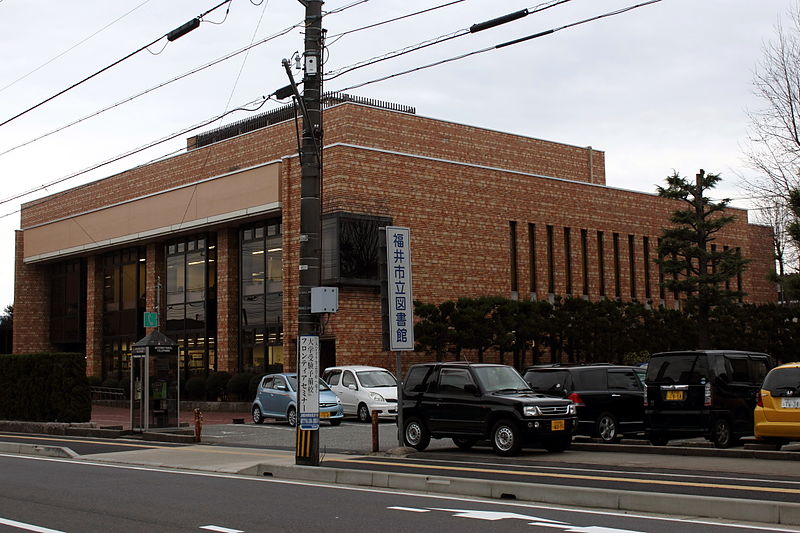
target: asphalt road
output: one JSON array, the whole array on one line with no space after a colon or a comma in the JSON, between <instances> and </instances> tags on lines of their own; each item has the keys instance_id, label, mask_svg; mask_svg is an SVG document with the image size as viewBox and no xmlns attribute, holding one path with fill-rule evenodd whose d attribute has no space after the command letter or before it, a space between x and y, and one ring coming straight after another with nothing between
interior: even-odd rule
<instances>
[{"instance_id":1,"label":"asphalt road","mask_svg":"<svg viewBox=\"0 0 800 533\"><path fill-rule=\"evenodd\" d=\"M711 533L754 530L752 526L724 524L673 517L651 517L516 503L404 493L394 491L290 482L261 478L94 464L78 461L0 455L0 469L3 479L0 489L0 531L37 531L41 533L113 531L119 533L150 531L164 532L213 531L230 533L287 531L294 532L415 531L460 532L548 532L561 531L573 533L696 532ZM758 531L784 531L788 529L758 526Z\"/></svg>"},{"instance_id":2,"label":"asphalt road","mask_svg":"<svg viewBox=\"0 0 800 533\"><path fill-rule=\"evenodd\" d=\"M37 434L0 433L0 442L10 442L46 446L67 447L79 455L88 455L100 453L108 453L116 451L124 451L181 446L181 444L175 444L155 442L145 442L141 440L129 439L110 439L83 437L43 435Z\"/></svg>"}]
</instances>

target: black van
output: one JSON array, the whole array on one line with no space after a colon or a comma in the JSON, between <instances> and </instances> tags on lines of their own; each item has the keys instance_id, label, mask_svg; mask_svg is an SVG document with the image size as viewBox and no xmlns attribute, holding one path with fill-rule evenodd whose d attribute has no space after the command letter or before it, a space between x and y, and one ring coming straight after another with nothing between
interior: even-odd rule
<instances>
[{"instance_id":1,"label":"black van","mask_svg":"<svg viewBox=\"0 0 800 533\"><path fill-rule=\"evenodd\" d=\"M671 438L704 436L719 448L726 448L735 443L740 437L753 434L753 413L756 402L756 396L767 373L774 365L770 356L762 353L723 350L706 350L702 351L668 352L654 354L649 362L645 380L645 410L648 438L653 445L665 445Z\"/></svg>"},{"instance_id":2,"label":"black van","mask_svg":"<svg viewBox=\"0 0 800 533\"><path fill-rule=\"evenodd\" d=\"M623 434L643 433L644 426L643 385L635 367L605 364L592 364L590 365L558 365L529 367L524 373L525 380L539 393L568 398L577 405L578 425L577 433L599 438L604 442L612 443L618 441Z\"/></svg>"}]
</instances>

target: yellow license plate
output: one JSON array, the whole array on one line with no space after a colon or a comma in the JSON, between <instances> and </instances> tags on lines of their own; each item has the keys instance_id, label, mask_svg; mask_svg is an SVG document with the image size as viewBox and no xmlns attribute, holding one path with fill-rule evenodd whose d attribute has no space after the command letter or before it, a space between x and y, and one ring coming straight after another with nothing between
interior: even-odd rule
<instances>
[{"instance_id":1,"label":"yellow license plate","mask_svg":"<svg viewBox=\"0 0 800 533\"><path fill-rule=\"evenodd\" d=\"M551 422L551 431L563 431L565 428L565 421L563 420L554 420L552 421Z\"/></svg>"},{"instance_id":2,"label":"yellow license plate","mask_svg":"<svg viewBox=\"0 0 800 533\"><path fill-rule=\"evenodd\" d=\"M331 416L331 413L329 412L320 412L320 418L327 418Z\"/></svg>"},{"instance_id":3,"label":"yellow license plate","mask_svg":"<svg viewBox=\"0 0 800 533\"><path fill-rule=\"evenodd\" d=\"M677 390L675 391L666 391L666 400L675 401L683 401L685 398L685 393L686 392Z\"/></svg>"}]
</instances>

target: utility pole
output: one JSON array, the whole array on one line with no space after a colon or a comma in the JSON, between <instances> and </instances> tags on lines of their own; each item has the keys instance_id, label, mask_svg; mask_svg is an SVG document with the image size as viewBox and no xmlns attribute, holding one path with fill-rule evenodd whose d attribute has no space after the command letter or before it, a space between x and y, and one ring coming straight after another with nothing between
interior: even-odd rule
<instances>
[{"instance_id":1,"label":"utility pole","mask_svg":"<svg viewBox=\"0 0 800 533\"><path fill-rule=\"evenodd\" d=\"M306 7L303 92L300 102L303 115L303 125L300 157L301 171L298 322L297 355L298 388L305 386L306 391L298 390L298 417L296 437L296 465L319 466L319 338L320 332L318 315L311 313L311 288L320 286L321 281L322 137L322 53L324 33L322 26L322 0L298 0ZM303 419L303 404L300 397L302 393L316 397L306 404L316 409L316 417Z\"/></svg>"}]
</instances>

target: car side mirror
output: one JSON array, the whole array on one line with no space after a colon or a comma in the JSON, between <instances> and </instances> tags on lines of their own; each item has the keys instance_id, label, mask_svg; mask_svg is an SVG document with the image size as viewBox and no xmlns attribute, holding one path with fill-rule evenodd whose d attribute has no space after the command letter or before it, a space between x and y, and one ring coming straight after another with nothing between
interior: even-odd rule
<instances>
[{"instance_id":1,"label":"car side mirror","mask_svg":"<svg viewBox=\"0 0 800 533\"><path fill-rule=\"evenodd\" d=\"M348 387L348 389L355 391L358 390L356 385L354 384L349 384Z\"/></svg>"},{"instance_id":2,"label":"car side mirror","mask_svg":"<svg viewBox=\"0 0 800 533\"><path fill-rule=\"evenodd\" d=\"M479 393L478 389L476 385L469 383L471 384L465 384L464 389L464 390L467 394L471 394L477 396Z\"/></svg>"}]
</instances>

